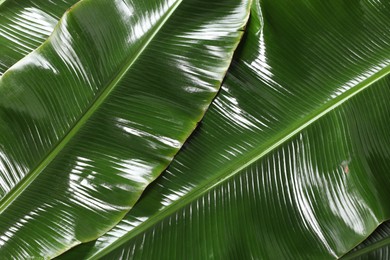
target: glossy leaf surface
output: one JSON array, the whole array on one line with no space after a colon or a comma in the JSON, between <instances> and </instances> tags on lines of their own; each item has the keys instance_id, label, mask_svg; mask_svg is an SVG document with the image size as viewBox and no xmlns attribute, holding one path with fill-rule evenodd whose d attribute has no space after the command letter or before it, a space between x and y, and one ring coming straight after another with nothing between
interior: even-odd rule
<instances>
[{"instance_id":1,"label":"glossy leaf surface","mask_svg":"<svg viewBox=\"0 0 390 260\"><path fill-rule=\"evenodd\" d=\"M196 131L165 172L149 187L136 205L114 229L95 241L78 247L63 255L62 258L153 259L190 258L197 259L331 259L341 256L366 237L383 219L388 218L390 147L390 105L388 101L390 94L390 6L388 1L283 1L264 0L254 2L249 28L219 93Z\"/></svg>"},{"instance_id":2,"label":"glossy leaf surface","mask_svg":"<svg viewBox=\"0 0 390 260\"><path fill-rule=\"evenodd\" d=\"M218 90L231 60L234 51L242 35L249 13L249 1L215 1L211 3L202 0L172 1L159 0L137 1L82 0L62 17L51 36L42 46L12 67L0 79L0 213L0 255L5 258L51 257L79 243L95 239L116 224L137 200L145 187L165 169L185 140L195 127Z\"/></svg>"},{"instance_id":3,"label":"glossy leaf surface","mask_svg":"<svg viewBox=\"0 0 390 260\"><path fill-rule=\"evenodd\" d=\"M58 21L65 11L79 0L59 0L54 1L40 0L25 0L21 1L9 0L0 1L0 76L10 67L26 55L34 50L46 40L53 30Z\"/></svg>"}]
</instances>

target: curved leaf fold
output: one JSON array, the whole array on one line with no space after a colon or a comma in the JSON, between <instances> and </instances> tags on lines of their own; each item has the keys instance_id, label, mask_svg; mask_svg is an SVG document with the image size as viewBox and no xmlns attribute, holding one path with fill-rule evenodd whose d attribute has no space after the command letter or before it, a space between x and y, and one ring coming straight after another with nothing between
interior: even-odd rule
<instances>
[{"instance_id":1,"label":"curved leaf fold","mask_svg":"<svg viewBox=\"0 0 390 260\"><path fill-rule=\"evenodd\" d=\"M52 257L77 244L95 239L116 224L138 199L143 189L165 169L188 136L193 130L217 92L239 41L249 13L249 1L192 1L172 0L168 1L84 0L74 5L61 19L53 33L43 45L16 64L0 78L0 207L0 254L4 257L22 258L42 256Z\"/></svg>"},{"instance_id":2,"label":"curved leaf fold","mask_svg":"<svg viewBox=\"0 0 390 260\"><path fill-rule=\"evenodd\" d=\"M36 49L40 45L49 37L58 21L65 11L79 0L63 0L57 1L35 0L17 1L5 0L0 2L0 76L9 68L29 53Z\"/></svg>"}]
</instances>

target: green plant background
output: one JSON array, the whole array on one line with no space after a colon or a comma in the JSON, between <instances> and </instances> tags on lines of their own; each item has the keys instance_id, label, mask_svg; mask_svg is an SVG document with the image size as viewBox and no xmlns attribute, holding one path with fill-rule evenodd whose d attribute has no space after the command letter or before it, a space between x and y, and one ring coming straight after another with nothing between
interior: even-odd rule
<instances>
[{"instance_id":1,"label":"green plant background","mask_svg":"<svg viewBox=\"0 0 390 260\"><path fill-rule=\"evenodd\" d=\"M6 200L0 201L0 228L4 226L0 253L18 256L55 256L75 244L82 243L58 257L69 259L299 259L372 258L385 259L388 254L388 232L385 223L366 240L378 225L390 218L389 197L390 123L388 98L390 94L390 4L386 1L320 1L256 0L252 2L249 21L245 28L250 3L245 1L116 1L82 0L64 16L48 41L5 73L0 80L0 106L1 151L18 150L25 157L42 136L30 134L38 122L24 119L25 112L10 116L10 111L30 111L34 115L39 112L36 106L28 107L21 101L29 88L36 97L37 88L42 90L36 104L47 103L62 88L72 97L80 98L77 87L66 80L70 78L88 85L87 79L96 72L96 93L91 94L92 106L98 105L85 120L86 127L72 121L47 119L45 128L54 123L77 126L74 135L64 134L74 146L62 145L57 153L48 152L54 162L62 157L90 156L97 150L100 155L87 161L75 160L85 164L80 172L65 170L71 163L64 160L61 164L48 163L55 171L45 167L15 198L13 184L3 188ZM131 202L127 194L137 186L130 183L119 191L82 185L93 179L95 167L106 177L96 184L110 183L120 173L119 164L127 159L131 151L139 151L135 159L146 154L158 159L151 177L139 187ZM37 74L44 64L37 64L37 55L47 53L54 42L61 51L53 66L65 61L57 89L52 78ZM52 195L70 197L54 184L74 175L75 194L79 194L76 207L44 203L49 209L37 205ZM112 113L113 107L119 110L123 118L137 111L138 115L125 120L121 129L139 136L139 142L123 139L123 131L111 137L113 121L101 119ZM103 196L102 205L125 203L117 215L93 210L91 216L84 219L84 210ZM70 20L71 47L77 46L75 57L86 57L86 64L72 61L61 22ZM133 32L138 24L145 26L155 20L157 29L146 30L130 46L123 35ZM62 240L53 241L73 224L63 220L70 214L77 220L83 219L67 237L69 246ZM152 139L161 141L162 133L169 133L169 140L177 138L178 145L170 148L150 143ZM133 6L135 20L114 23L129 16L119 7L121 3ZM12 180L16 188L27 179L17 175L15 166L4 179ZM42 158L57 141L46 130L47 149L33 155ZM16 214L26 221L10 227ZM133 166L121 171L137 174L141 169ZM107 15L110 10L119 10L111 19ZM63 105L73 101L69 98L57 101ZM80 64L87 70L86 75L78 68ZM239 46L230 65L233 52L239 42ZM40 81L26 80L39 75ZM56 111L59 106L55 104L48 111ZM92 42L101 48L89 48ZM45 228L37 227L37 223L45 223ZM188 141L183 142L196 126ZM76 243L73 237L84 237ZM54 196L52 202L63 201ZM14 118L18 125L11 127Z\"/></svg>"}]
</instances>

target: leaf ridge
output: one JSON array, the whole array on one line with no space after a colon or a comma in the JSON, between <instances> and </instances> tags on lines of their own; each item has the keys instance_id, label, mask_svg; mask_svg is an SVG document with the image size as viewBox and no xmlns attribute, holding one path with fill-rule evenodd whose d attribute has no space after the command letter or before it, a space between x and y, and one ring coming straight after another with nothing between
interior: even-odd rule
<instances>
[{"instance_id":1,"label":"leaf ridge","mask_svg":"<svg viewBox=\"0 0 390 260\"><path fill-rule=\"evenodd\" d=\"M351 259L356 259L356 258L365 254L377 250L375 249L379 249L387 245L390 245L390 238L386 238L374 243L367 247L351 253L341 257L340 259L346 259L344 260Z\"/></svg>"}]
</instances>

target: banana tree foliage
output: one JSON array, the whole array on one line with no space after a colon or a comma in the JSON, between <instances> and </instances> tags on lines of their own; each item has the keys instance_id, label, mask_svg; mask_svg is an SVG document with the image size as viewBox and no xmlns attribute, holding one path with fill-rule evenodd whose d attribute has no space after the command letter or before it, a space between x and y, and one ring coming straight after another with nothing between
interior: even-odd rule
<instances>
[{"instance_id":1,"label":"banana tree foliage","mask_svg":"<svg viewBox=\"0 0 390 260\"><path fill-rule=\"evenodd\" d=\"M390 166L390 76L390 3L386 1L254 0L251 6L251 16L243 37L217 96L212 100L221 82L248 17L250 1L128 1L81 0L60 21L53 33L44 44L6 72L0 80L0 164L2 196L0 203L0 254L21 259L33 256L53 257L63 252L59 259L226 259L334 259L344 255L368 237L380 223L390 218ZM375 239L371 237L345 257L357 257L360 248L369 248ZM187 142L181 147L210 103L210 107ZM168 164L168 168L152 183Z\"/></svg>"}]
</instances>

